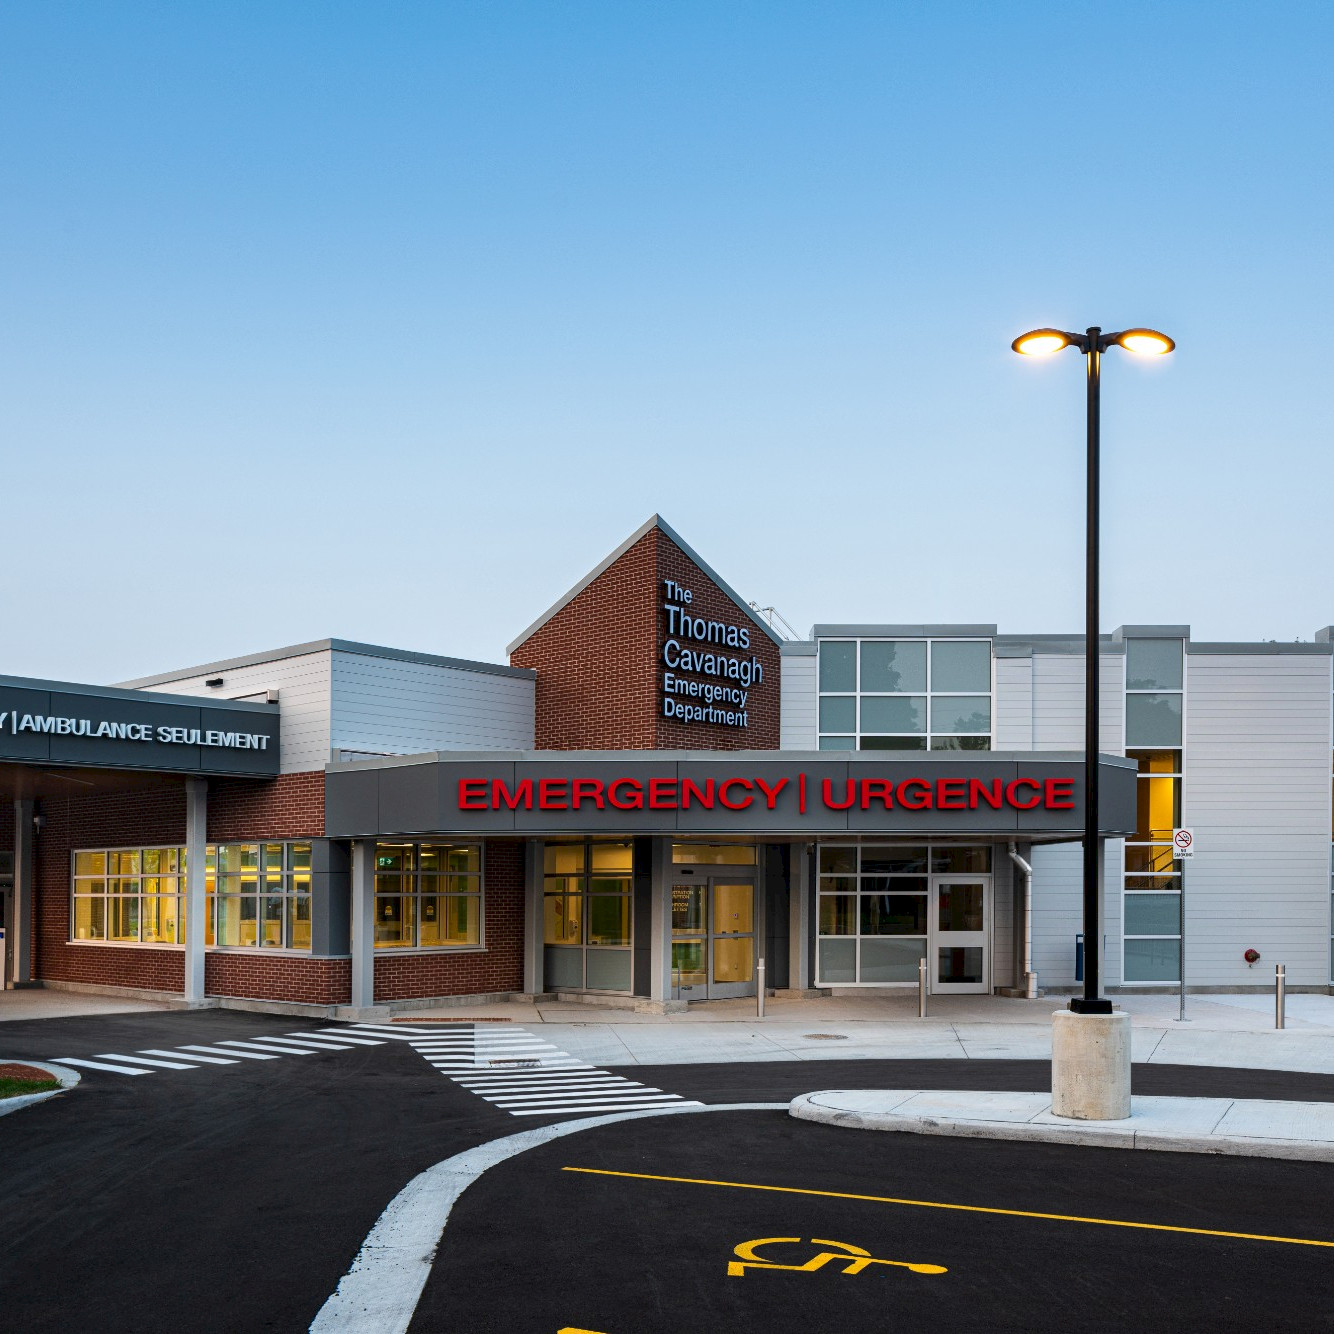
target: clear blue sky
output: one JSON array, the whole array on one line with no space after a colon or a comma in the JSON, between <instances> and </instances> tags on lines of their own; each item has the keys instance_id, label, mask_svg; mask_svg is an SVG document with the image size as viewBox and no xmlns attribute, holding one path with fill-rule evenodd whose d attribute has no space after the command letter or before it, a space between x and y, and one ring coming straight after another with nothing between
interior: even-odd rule
<instances>
[{"instance_id":1,"label":"clear blue sky","mask_svg":"<svg viewBox=\"0 0 1334 1334\"><path fill-rule=\"evenodd\" d=\"M614 3L27 2L0 14L0 672L105 681L327 635L490 659L548 603L656 509L738 588L806 629L814 620L990 620L1011 632L1077 630L1081 615L1082 366L1074 353L1032 364L1007 351L1013 335L1036 324L1157 324L1179 339L1178 355L1153 365L1109 355L1105 375L1105 622L1191 621L1197 638L1305 638L1334 619L1331 433L1334 4L1222 3Z\"/></svg>"}]
</instances>

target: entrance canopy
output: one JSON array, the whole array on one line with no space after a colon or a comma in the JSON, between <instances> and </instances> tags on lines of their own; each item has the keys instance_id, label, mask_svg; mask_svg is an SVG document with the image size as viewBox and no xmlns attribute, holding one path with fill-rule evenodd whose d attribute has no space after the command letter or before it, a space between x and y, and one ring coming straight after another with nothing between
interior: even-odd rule
<instances>
[{"instance_id":1,"label":"entrance canopy","mask_svg":"<svg viewBox=\"0 0 1334 1334\"><path fill-rule=\"evenodd\" d=\"M529 837L599 833L820 838L856 834L1004 838L1036 843L1066 841L1082 835L1083 756L1072 752L684 752L449 752L330 765L326 771L326 834L332 838L447 834L513 834ZM1132 760L1104 755L1100 760L1101 834L1114 838L1136 830L1136 763Z\"/></svg>"},{"instance_id":2,"label":"entrance canopy","mask_svg":"<svg viewBox=\"0 0 1334 1334\"><path fill-rule=\"evenodd\" d=\"M279 710L276 704L196 697L0 676L0 792L19 798L132 786L142 779L112 783L114 774L274 777L279 773Z\"/></svg>"}]
</instances>

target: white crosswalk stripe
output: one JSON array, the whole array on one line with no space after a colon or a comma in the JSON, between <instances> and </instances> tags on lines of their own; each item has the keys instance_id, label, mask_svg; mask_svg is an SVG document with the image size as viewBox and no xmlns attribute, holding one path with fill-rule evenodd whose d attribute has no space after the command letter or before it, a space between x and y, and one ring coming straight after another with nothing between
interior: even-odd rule
<instances>
[{"instance_id":1,"label":"white crosswalk stripe","mask_svg":"<svg viewBox=\"0 0 1334 1334\"><path fill-rule=\"evenodd\" d=\"M453 1025L445 1030L423 1030L408 1035L386 1032L381 1026L357 1025L353 1031L403 1039L458 1086L514 1116L581 1116L594 1112L673 1106L697 1106L701 1104L593 1066L520 1027L495 1031L484 1025Z\"/></svg>"},{"instance_id":2,"label":"white crosswalk stripe","mask_svg":"<svg viewBox=\"0 0 1334 1334\"><path fill-rule=\"evenodd\" d=\"M354 1051L364 1047L386 1045L382 1036L354 1035L338 1028L320 1032L299 1031L282 1034L263 1034L247 1039L219 1039L213 1044L184 1044L172 1049L140 1049L136 1054L104 1053L91 1057L60 1057L57 1063L122 1075L142 1075L170 1071L196 1070L205 1065L238 1065L244 1061L272 1061L287 1056L307 1056L330 1052ZM469 1064L471 1068L471 1041L469 1037Z\"/></svg>"},{"instance_id":3,"label":"white crosswalk stripe","mask_svg":"<svg viewBox=\"0 0 1334 1334\"><path fill-rule=\"evenodd\" d=\"M80 1058L61 1057L53 1059L53 1063L57 1064L110 1072L128 1075L145 1075L155 1073L151 1068L139 1068L122 1065L117 1065Z\"/></svg>"},{"instance_id":4,"label":"white crosswalk stripe","mask_svg":"<svg viewBox=\"0 0 1334 1334\"><path fill-rule=\"evenodd\" d=\"M187 1062L148 1057L143 1055L137 1056L128 1056L116 1053L99 1053L96 1059L119 1062L129 1062L154 1067L179 1070L199 1068L198 1066Z\"/></svg>"}]
</instances>

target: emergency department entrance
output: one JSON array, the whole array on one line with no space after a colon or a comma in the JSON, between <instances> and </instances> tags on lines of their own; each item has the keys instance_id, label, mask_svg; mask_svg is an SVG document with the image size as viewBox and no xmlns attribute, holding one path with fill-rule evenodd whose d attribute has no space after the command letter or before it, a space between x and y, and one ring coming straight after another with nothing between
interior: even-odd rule
<instances>
[{"instance_id":1,"label":"emergency department entrance","mask_svg":"<svg viewBox=\"0 0 1334 1334\"><path fill-rule=\"evenodd\" d=\"M671 887L673 991L675 999L695 1000L716 999L756 994L756 888L752 875L733 871L690 880L675 876Z\"/></svg>"}]
</instances>

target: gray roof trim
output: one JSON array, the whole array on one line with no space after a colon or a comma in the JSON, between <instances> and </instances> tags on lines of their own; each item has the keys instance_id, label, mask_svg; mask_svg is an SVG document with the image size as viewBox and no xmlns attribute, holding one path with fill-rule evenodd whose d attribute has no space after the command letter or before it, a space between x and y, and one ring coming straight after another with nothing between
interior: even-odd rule
<instances>
[{"instance_id":1,"label":"gray roof trim","mask_svg":"<svg viewBox=\"0 0 1334 1334\"><path fill-rule=\"evenodd\" d=\"M118 683L121 688L132 689L169 683L196 676L217 673L324 652L341 652L359 656L376 657L487 674L535 679L533 670L470 660L465 660L338 639L323 639L213 662Z\"/></svg>"},{"instance_id":2,"label":"gray roof trim","mask_svg":"<svg viewBox=\"0 0 1334 1334\"><path fill-rule=\"evenodd\" d=\"M506 653L511 654L581 593L624 554L648 533L656 528L662 532L724 593L736 604L738 608L776 644L781 646L784 641L712 568L661 516L655 513L572 587L506 646Z\"/></svg>"},{"instance_id":3,"label":"gray roof trim","mask_svg":"<svg viewBox=\"0 0 1334 1334\"><path fill-rule=\"evenodd\" d=\"M222 709L255 712L271 716L279 712L278 704L231 700L217 696L172 695L166 692L146 692L128 688L100 686L22 677L0 676L0 687L67 693L102 699L151 703L177 703L194 707L210 707Z\"/></svg>"},{"instance_id":4,"label":"gray roof trim","mask_svg":"<svg viewBox=\"0 0 1334 1334\"><path fill-rule=\"evenodd\" d=\"M813 640L799 640L797 641L785 641L780 648L780 656L818 656L818 646Z\"/></svg>"},{"instance_id":5,"label":"gray roof trim","mask_svg":"<svg viewBox=\"0 0 1334 1334\"><path fill-rule=\"evenodd\" d=\"M1144 625L1121 625L1112 632L1112 638L1118 640L1129 638L1156 638L1189 640L1191 629L1189 625L1148 624Z\"/></svg>"},{"instance_id":6,"label":"gray roof trim","mask_svg":"<svg viewBox=\"0 0 1334 1334\"><path fill-rule=\"evenodd\" d=\"M853 624L815 624L811 636L817 640L823 638L884 637L927 638L995 638L997 631L996 624L896 624L857 623Z\"/></svg>"},{"instance_id":7,"label":"gray roof trim","mask_svg":"<svg viewBox=\"0 0 1334 1334\"><path fill-rule=\"evenodd\" d=\"M1334 644L1327 642L1246 642L1187 642L1186 653L1193 655L1247 655L1262 656L1285 655L1334 656Z\"/></svg>"},{"instance_id":8,"label":"gray roof trim","mask_svg":"<svg viewBox=\"0 0 1334 1334\"><path fill-rule=\"evenodd\" d=\"M1330 642L1334 637L1334 626L1326 626L1316 631L1314 637L1315 641L1323 643Z\"/></svg>"},{"instance_id":9,"label":"gray roof trim","mask_svg":"<svg viewBox=\"0 0 1334 1334\"><path fill-rule=\"evenodd\" d=\"M725 765L757 763L827 764L831 762L873 765L896 763L907 765L957 764L972 759L986 763L1067 763L1083 757L1083 749L1069 750L961 752L957 751L837 751L779 750L703 751L641 749L637 750L453 751L329 763L325 767L326 774L452 762L485 764L516 762L607 762L640 763L709 762ZM1137 771L1138 760L1112 754L1099 754L1099 763Z\"/></svg>"},{"instance_id":10,"label":"gray roof trim","mask_svg":"<svg viewBox=\"0 0 1334 1334\"><path fill-rule=\"evenodd\" d=\"M1021 657L1036 654L1083 655L1085 647L1084 635L1035 634L1031 635L1006 635L997 637L995 643L995 657ZM1125 651L1124 643L1116 640L1111 635L1103 634L1100 638L1100 653L1113 657L1123 655Z\"/></svg>"}]
</instances>

